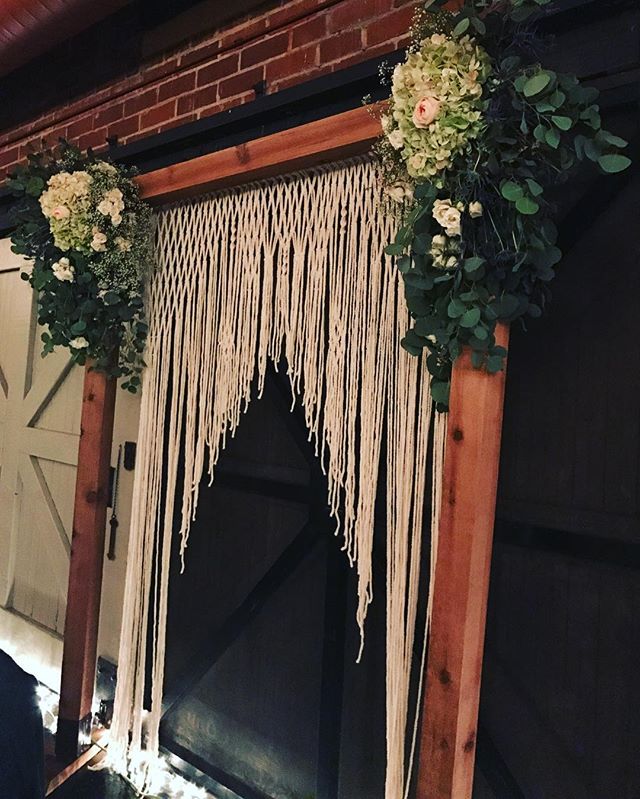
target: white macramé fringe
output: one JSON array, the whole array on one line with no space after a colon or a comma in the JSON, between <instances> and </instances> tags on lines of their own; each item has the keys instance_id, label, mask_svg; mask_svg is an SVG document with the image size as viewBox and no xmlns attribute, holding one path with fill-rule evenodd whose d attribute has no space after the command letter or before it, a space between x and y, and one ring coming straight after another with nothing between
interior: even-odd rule
<instances>
[{"instance_id":1,"label":"white macram\u00e9 fringe","mask_svg":"<svg viewBox=\"0 0 640 799\"><path fill-rule=\"evenodd\" d=\"M247 408L254 377L262 393L267 365L286 357L293 401L300 396L310 436L328 480L328 503L344 541L343 547L358 576L358 624L363 635L367 609L372 599L372 550L375 506L383 433L386 428L387 472L387 777L385 799L402 799L406 793L417 733L414 722L408 769L405 764L410 680L421 575L420 566L428 443L432 404L422 365L398 346L408 321L398 271L383 249L393 236L394 221L380 212L379 177L375 165L364 158L228 190L161 210L158 221L157 266L149 297L149 332L125 592L116 699L109 751L109 764L125 772L140 761L141 750L157 754L163 688L169 571L174 510L181 511L181 553L183 560L205 464L212 480L218 458ZM445 421L435 424L431 566L435 563ZM146 662L152 661L152 707L148 715L143 709ZM150 607L153 611L153 647L146 652ZM178 464L184 461L184 483L178 487Z\"/></svg>"}]
</instances>

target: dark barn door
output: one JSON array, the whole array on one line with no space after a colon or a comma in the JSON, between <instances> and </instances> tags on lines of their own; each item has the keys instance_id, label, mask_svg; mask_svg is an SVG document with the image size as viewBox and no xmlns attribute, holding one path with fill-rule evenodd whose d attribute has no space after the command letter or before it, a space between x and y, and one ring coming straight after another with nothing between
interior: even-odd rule
<instances>
[{"instance_id":1,"label":"dark barn door","mask_svg":"<svg viewBox=\"0 0 640 799\"><path fill-rule=\"evenodd\" d=\"M234 438L228 442L210 488L205 477L187 552L185 574L179 574L179 559L174 552L168 627L167 674L161 744L245 799L332 799L383 795L384 754L384 615L377 606L372 613L365 662L356 666L357 636L354 619L355 590L346 558L327 510L327 487L298 407L291 413L291 395L285 375L269 373L263 399L253 401ZM383 577L379 605L384 611Z\"/></svg>"}]
</instances>

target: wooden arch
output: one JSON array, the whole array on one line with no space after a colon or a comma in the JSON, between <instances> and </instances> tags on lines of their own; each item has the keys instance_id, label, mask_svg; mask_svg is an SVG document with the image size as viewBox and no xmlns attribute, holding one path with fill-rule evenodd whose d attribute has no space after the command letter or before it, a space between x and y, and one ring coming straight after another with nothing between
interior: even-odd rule
<instances>
[{"instance_id":1,"label":"wooden arch","mask_svg":"<svg viewBox=\"0 0 640 799\"><path fill-rule=\"evenodd\" d=\"M467 352L454 365L445 460L443 500L433 614L429 644L424 705L421 721L419 767L416 799L470 799L472 790L478 710L497 485L505 374L492 375L473 369ZM95 673L109 468L115 399L115 381L88 370L85 375L62 676L58 749L61 756L77 752L79 737L90 721ZM156 204L365 153L380 134L380 123L372 107L362 107L145 174L138 179L143 197ZM503 325L498 332L499 344L507 344L508 330Z\"/></svg>"}]
</instances>

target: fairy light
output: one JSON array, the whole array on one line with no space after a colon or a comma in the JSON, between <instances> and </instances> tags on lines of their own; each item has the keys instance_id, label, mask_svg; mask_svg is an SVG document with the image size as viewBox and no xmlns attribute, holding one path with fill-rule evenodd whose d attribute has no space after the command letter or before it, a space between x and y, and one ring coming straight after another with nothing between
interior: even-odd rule
<instances>
[{"instance_id":1,"label":"fairy light","mask_svg":"<svg viewBox=\"0 0 640 799\"><path fill-rule=\"evenodd\" d=\"M129 766L124 777L129 781L140 797L156 797L164 799L212 799L211 795L203 788L189 781L174 771L166 759L143 751L132 757L129 762ZM57 728L59 705L59 695L40 682L35 690L44 728L55 735ZM104 750L109 742L109 730L100 730L101 736L94 738ZM95 715L100 703L94 700L93 710ZM101 764L96 764L96 768L102 768Z\"/></svg>"},{"instance_id":2,"label":"fairy light","mask_svg":"<svg viewBox=\"0 0 640 799\"><path fill-rule=\"evenodd\" d=\"M59 698L58 694L39 682L36 689L36 693L38 700L38 704L41 714L44 728L53 734L56 734L59 708Z\"/></svg>"},{"instance_id":3,"label":"fairy light","mask_svg":"<svg viewBox=\"0 0 640 799\"><path fill-rule=\"evenodd\" d=\"M175 772L164 758L143 751L136 754L130 759L127 777L140 796L158 796L173 799L211 799L211 795L203 788L190 782Z\"/></svg>"}]
</instances>

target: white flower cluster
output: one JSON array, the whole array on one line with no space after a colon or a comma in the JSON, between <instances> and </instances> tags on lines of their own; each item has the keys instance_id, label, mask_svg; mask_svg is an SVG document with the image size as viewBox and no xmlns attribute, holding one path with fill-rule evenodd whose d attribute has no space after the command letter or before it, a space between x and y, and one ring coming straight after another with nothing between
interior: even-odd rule
<instances>
[{"instance_id":1,"label":"white flower cluster","mask_svg":"<svg viewBox=\"0 0 640 799\"><path fill-rule=\"evenodd\" d=\"M467 209L470 217L474 218L482 216L483 212L482 204L476 201L469 204L468 210L461 202L455 203L450 199L435 199L432 211L432 216L443 229L444 233L433 236L430 253L435 267L447 269L455 268L458 264L460 256L460 244L458 240L462 232L462 215Z\"/></svg>"},{"instance_id":2,"label":"white flower cluster","mask_svg":"<svg viewBox=\"0 0 640 799\"><path fill-rule=\"evenodd\" d=\"M409 54L406 61L395 68L393 75L391 114L383 118L383 127L390 145L400 152L410 178L426 178L441 187L440 173L451 167L455 156L464 152L469 142L480 134L484 126L482 92L484 83L490 72L490 60L488 54L468 36L457 39L440 34L434 34L421 42L419 49Z\"/></svg>"},{"instance_id":3,"label":"white flower cluster","mask_svg":"<svg viewBox=\"0 0 640 799\"><path fill-rule=\"evenodd\" d=\"M113 225L118 226L122 221L122 212L124 208L124 203L122 191L118 188L114 188L103 193L103 198L97 207L98 212L105 216L109 216Z\"/></svg>"},{"instance_id":4,"label":"white flower cluster","mask_svg":"<svg viewBox=\"0 0 640 799\"><path fill-rule=\"evenodd\" d=\"M106 181L112 183L118 176L117 168L106 162L100 161L83 170L57 173L50 178L39 202L44 215L48 220L55 244L61 251L77 250L81 252L106 252L109 244L109 232L122 224L125 207L124 193L116 186L101 191L98 187ZM119 252L128 252L131 248L131 241L122 235L114 238L113 243ZM102 220L103 216L110 223L105 227Z\"/></svg>"},{"instance_id":5,"label":"white flower cluster","mask_svg":"<svg viewBox=\"0 0 640 799\"><path fill-rule=\"evenodd\" d=\"M67 257L63 257L52 265L52 270L55 277L62 282L73 282L75 278L75 269Z\"/></svg>"}]
</instances>

